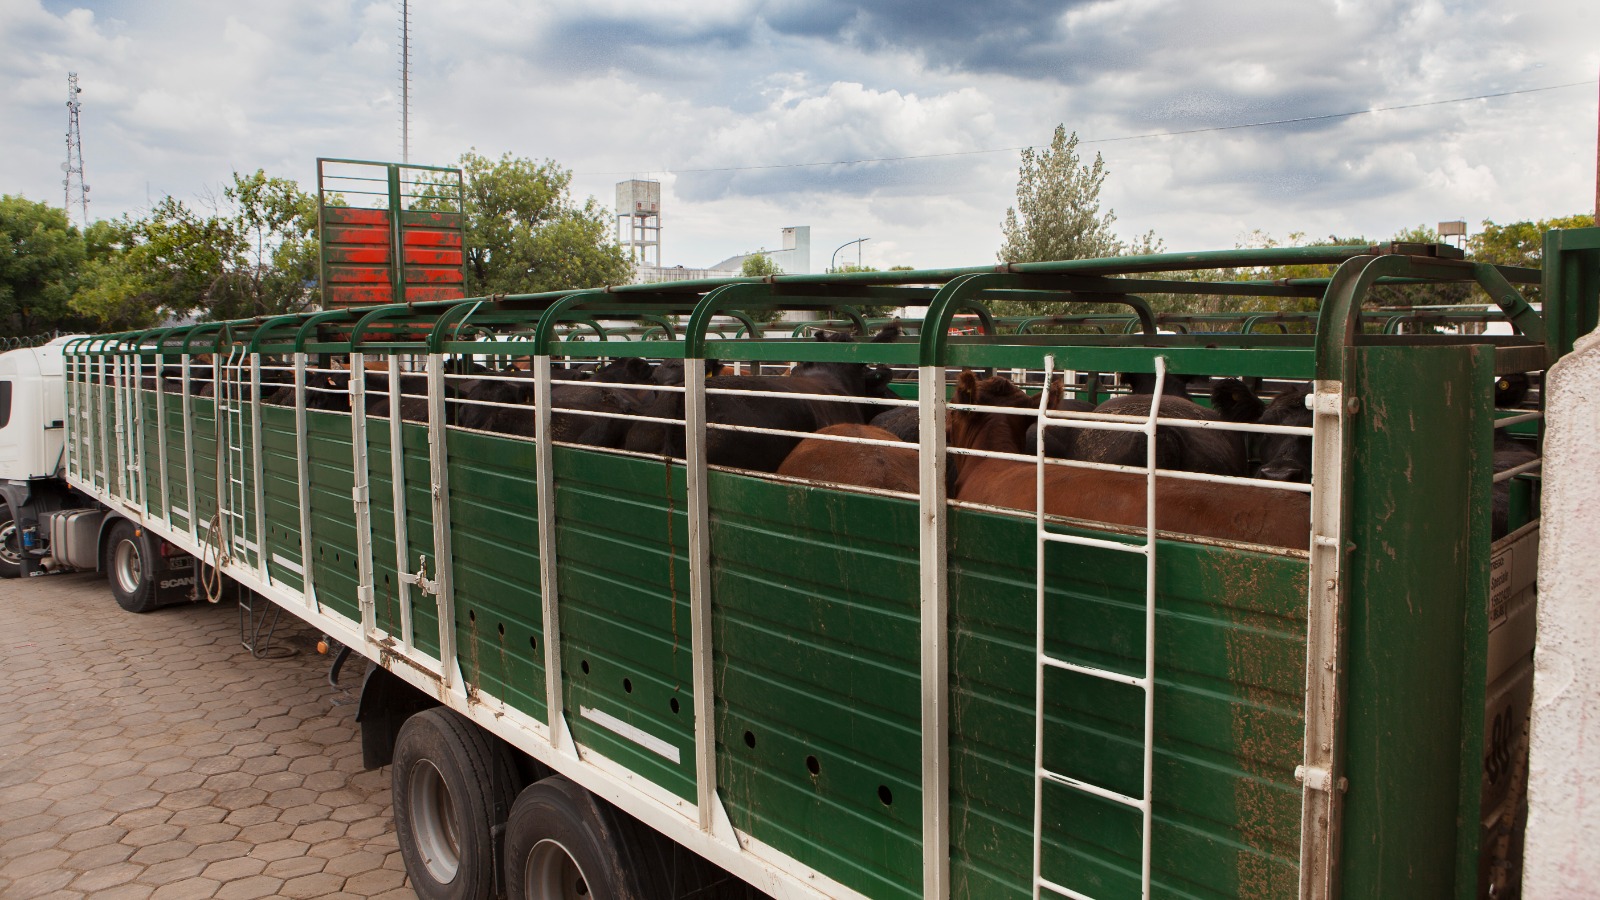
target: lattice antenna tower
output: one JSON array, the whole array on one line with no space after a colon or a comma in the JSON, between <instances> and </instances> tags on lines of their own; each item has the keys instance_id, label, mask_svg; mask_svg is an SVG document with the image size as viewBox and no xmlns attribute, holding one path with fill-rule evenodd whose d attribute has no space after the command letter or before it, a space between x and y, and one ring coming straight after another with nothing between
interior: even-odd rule
<instances>
[{"instance_id":1,"label":"lattice antenna tower","mask_svg":"<svg viewBox=\"0 0 1600 900\"><path fill-rule=\"evenodd\" d=\"M401 119L402 161L409 164L409 100L411 81L410 54L411 53L409 0L400 0L401 21L400 26L400 45Z\"/></svg>"},{"instance_id":2,"label":"lattice antenna tower","mask_svg":"<svg viewBox=\"0 0 1600 900\"><path fill-rule=\"evenodd\" d=\"M69 113L66 137L67 158L61 167L65 174L63 181L65 201L64 206L69 218L74 204L79 206L83 228L88 226L87 206L89 187L83 180L84 169L80 128L80 113L81 103L78 98L82 91L78 84L78 75L74 72L69 72L67 105Z\"/></svg>"}]
</instances>

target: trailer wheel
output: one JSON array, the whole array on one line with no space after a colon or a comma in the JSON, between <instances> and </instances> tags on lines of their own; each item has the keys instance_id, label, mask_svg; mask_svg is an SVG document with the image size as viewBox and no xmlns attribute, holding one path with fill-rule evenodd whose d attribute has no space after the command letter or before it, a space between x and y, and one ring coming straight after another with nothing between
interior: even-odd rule
<instances>
[{"instance_id":1,"label":"trailer wheel","mask_svg":"<svg viewBox=\"0 0 1600 900\"><path fill-rule=\"evenodd\" d=\"M517 799L506 829L506 879L508 900L639 900L647 896L641 888L641 878L650 867L633 842L629 825L588 791L564 777L554 775L526 788Z\"/></svg>"},{"instance_id":2,"label":"trailer wheel","mask_svg":"<svg viewBox=\"0 0 1600 900\"><path fill-rule=\"evenodd\" d=\"M396 739L392 769L394 819L401 853L414 890L423 900L486 900L496 894L496 832L507 818L516 793L515 769L508 749L469 720L446 708L431 708L407 718Z\"/></svg>"},{"instance_id":3,"label":"trailer wheel","mask_svg":"<svg viewBox=\"0 0 1600 900\"><path fill-rule=\"evenodd\" d=\"M21 547L21 537L15 525L15 517L9 504L0 502L0 578L20 578L22 568Z\"/></svg>"},{"instance_id":4,"label":"trailer wheel","mask_svg":"<svg viewBox=\"0 0 1600 900\"><path fill-rule=\"evenodd\" d=\"M156 572L158 560L153 541L130 520L120 518L110 529L103 551L102 566L107 575L114 598L123 609L135 613L146 613L159 606L156 588Z\"/></svg>"}]
</instances>

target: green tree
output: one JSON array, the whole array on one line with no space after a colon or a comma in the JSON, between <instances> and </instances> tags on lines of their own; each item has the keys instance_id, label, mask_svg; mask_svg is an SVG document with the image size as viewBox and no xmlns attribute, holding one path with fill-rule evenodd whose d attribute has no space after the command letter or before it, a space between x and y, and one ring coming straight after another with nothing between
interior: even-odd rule
<instances>
[{"instance_id":1,"label":"green tree","mask_svg":"<svg viewBox=\"0 0 1600 900\"><path fill-rule=\"evenodd\" d=\"M1160 251L1162 244L1150 231L1128 244L1117 237L1111 227L1117 219L1113 210L1101 210L1100 194L1109 171L1098 152L1091 165L1082 162L1077 151L1079 140L1075 132L1068 134L1063 125L1057 125L1050 146L1042 151L1031 148L1023 149L1016 193L1016 205L1007 209L1002 226L1004 242L998 254L999 262L1026 262L1091 258Z\"/></svg>"},{"instance_id":2,"label":"green tree","mask_svg":"<svg viewBox=\"0 0 1600 900\"><path fill-rule=\"evenodd\" d=\"M73 325L69 304L85 255L85 245L82 235L69 222L63 210L19 196L3 195L0 199L0 264L0 334L24 336Z\"/></svg>"},{"instance_id":3,"label":"green tree","mask_svg":"<svg viewBox=\"0 0 1600 900\"><path fill-rule=\"evenodd\" d=\"M205 216L182 202L167 196L143 220L124 219L106 226L102 240L111 251L86 266L84 282L73 301L73 307L109 328L148 327L169 317L199 313L203 318L216 320L280 314L307 309L320 299L316 286L317 254L315 199L290 180L272 177L259 170L249 176L234 173L232 183L223 189L221 212Z\"/></svg>"},{"instance_id":4,"label":"green tree","mask_svg":"<svg viewBox=\"0 0 1600 900\"><path fill-rule=\"evenodd\" d=\"M746 256L741 264L740 276L745 277L764 277L784 274L783 270L772 258L768 251L762 249ZM757 323L769 324L777 320L781 314L780 310L773 309L769 310L749 310L749 314Z\"/></svg>"},{"instance_id":5,"label":"green tree","mask_svg":"<svg viewBox=\"0 0 1600 900\"><path fill-rule=\"evenodd\" d=\"M1109 171L1098 152L1091 163L1083 163L1078 153L1078 136L1058 124L1047 149L1026 148L1022 152L1016 192L1016 205L1007 209L1002 225L1003 243L998 255L999 262L1028 262L1095 258L1160 252L1165 246L1151 231L1126 243L1111 229L1117 218L1111 209L1102 210L1100 195ZM1109 311L1122 308L1106 304L1082 304L997 301L990 304L998 315L1027 315Z\"/></svg>"},{"instance_id":6,"label":"green tree","mask_svg":"<svg viewBox=\"0 0 1600 900\"><path fill-rule=\"evenodd\" d=\"M548 160L539 162L506 154L496 161L469 150L458 162L463 170L468 289L469 294L520 293L626 283L631 278L631 262L611 237L609 214L592 196L579 206L570 197L571 172Z\"/></svg>"},{"instance_id":7,"label":"green tree","mask_svg":"<svg viewBox=\"0 0 1600 900\"><path fill-rule=\"evenodd\" d=\"M1585 213L1532 221L1523 221L1499 225L1490 220L1483 220L1482 230L1469 238L1468 249L1475 260L1499 265L1537 267L1542 266L1543 237L1546 231L1555 228L1575 228L1591 226L1596 223L1594 217ZM1539 285L1524 285L1519 288L1530 302L1540 302L1542 292Z\"/></svg>"}]
</instances>

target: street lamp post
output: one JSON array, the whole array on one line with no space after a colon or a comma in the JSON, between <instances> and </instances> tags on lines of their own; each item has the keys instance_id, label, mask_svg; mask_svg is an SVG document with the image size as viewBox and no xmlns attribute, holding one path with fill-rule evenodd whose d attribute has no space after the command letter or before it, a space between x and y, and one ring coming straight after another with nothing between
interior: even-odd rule
<instances>
[{"instance_id":1,"label":"street lamp post","mask_svg":"<svg viewBox=\"0 0 1600 900\"><path fill-rule=\"evenodd\" d=\"M838 252L852 245L858 245L871 238L863 237L844 243L834 251L830 259L829 273L836 271L836 259Z\"/></svg>"}]
</instances>

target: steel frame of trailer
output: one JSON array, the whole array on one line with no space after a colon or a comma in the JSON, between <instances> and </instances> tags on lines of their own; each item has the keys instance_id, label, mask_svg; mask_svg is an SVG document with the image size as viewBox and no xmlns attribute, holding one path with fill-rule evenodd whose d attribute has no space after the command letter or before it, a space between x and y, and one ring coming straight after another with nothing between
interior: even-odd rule
<instances>
[{"instance_id":1,"label":"steel frame of trailer","mask_svg":"<svg viewBox=\"0 0 1600 900\"><path fill-rule=\"evenodd\" d=\"M1348 762L1347 726L1397 717L1347 684L1352 581L1375 593L1391 588L1365 562L1345 572L1373 528L1353 518L1384 478L1358 468L1354 456L1403 453L1366 428L1361 405L1404 399L1380 378L1389 373L1444 377L1539 369L1570 345L1572 326L1546 331L1545 321L1593 324L1593 290L1571 302L1548 295L1543 319L1521 300L1510 280L1529 284L1534 274L1438 258L1368 253L1366 248L1293 249L1018 265L1005 268L733 280L340 311L86 339L68 347L69 422L91 424L69 439L69 481L191 553L220 563L223 573L282 606L675 840L777 897L872 895L737 826L719 790L711 472L705 464L705 358L858 361L918 367L922 442L917 524L921 875L907 889L928 897L951 894L951 664L950 507L944 495L944 382L950 366L993 366L1256 375L1313 379L1317 470L1305 584L1303 753L1293 774L1300 798L1297 891L1303 897L1338 896L1352 885L1396 886L1407 878L1383 852L1340 848L1346 790L1358 792L1360 816L1386 807ZM558 457L574 455L543 439L534 443L544 716L534 716L470 682L457 645L451 513L451 466L447 356L518 352L533 359L539 434L550 432L551 359L617 356L618 345L559 340L563 323L688 313L685 340L630 345L626 354L685 359L688 444L685 483L693 699L692 800L587 745L580 755L562 693ZM960 339L947 334L952 317L992 297L1124 302L1149 315L1135 294L1174 285L1142 273L1290 261L1334 264L1315 336L1142 335ZM352 379L350 506L357 530L356 605L347 614L319 595L313 474L323 414L309 409L307 376L327 354L348 354L353 372L372 356L387 357L392 406L387 431L400 611L397 632L379 627L375 588L370 447L362 379ZM1359 333L1360 299L1375 282L1432 278L1474 280L1488 290L1525 339L1385 342ZM772 341L707 342L716 315L768 308L827 308L853 301L914 301L930 306L918 344L834 345ZM262 419L263 357L288 356L295 372L293 435L300 518L296 547L269 546L263 445L274 432ZM396 360L401 354L426 359L429 515L434 567L408 571L408 482ZM208 353L215 382L210 447L196 434L205 402L189 390L198 357ZM1462 893L1477 842L1463 835L1449 836L1450 873L1427 876ZM183 375L180 448L173 446L167 396L158 382L174 351ZM1150 703L1146 702L1141 893L1150 893ZM137 389L150 361L158 381L153 399L160 478L149 478L145 393ZM207 448L219 472L209 506L219 526L203 527L195 461ZM1464 774L1476 759L1469 728L1454 766L1452 805L1470 806L1477 793ZM533 323L531 339L487 348L462 332ZM1041 745L1036 744L1034 894L1059 886L1039 871ZM418 650L416 615L436 604L438 653ZM238 511L221 504L234 481L224 457L240 450ZM171 457L181 449L183 507L175 504ZM1144 642L1154 649L1154 593L1146 593ZM1042 701L1044 633L1038 632L1036 701ZM1145 697L1156 684L1155 656L1146 656ZM1459 680L1466 712L1472 709L1471 678ZM1431 550L1450 541L1422 534L1416 545ZM1471 408L1455 425L1470 425L1484 410ZM1461 581L1466 594L1480 587L1472 572ZM1039 581L1037 610L1043 623L1045 587ZM1469 532L1476 540L1487 528L1474 518ZM1436 835L1428 849L1435 858L1445 851ZM207 557L209 540L225 542Z\"/></svg>"}]
</instances>

